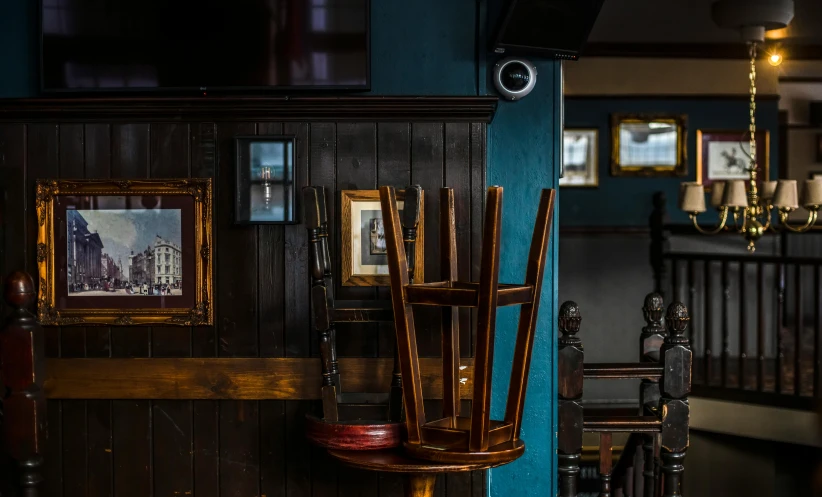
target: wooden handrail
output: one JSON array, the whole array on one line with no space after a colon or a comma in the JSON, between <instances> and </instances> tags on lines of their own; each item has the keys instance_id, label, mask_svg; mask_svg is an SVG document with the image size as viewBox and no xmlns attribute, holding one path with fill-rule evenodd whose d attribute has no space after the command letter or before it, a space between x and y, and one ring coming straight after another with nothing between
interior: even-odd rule
<instances>
[{"instance_id":1,"label":"wooden handrail","mask_svg":"<svg viewBox=\"0 0 822 497\"><path fill-rule=\"evenodd\" d=\"M657 363L649 363L593 363L584 365L584 379L646 379L653 380L658 379L662 376L663 370L662 366Z\"/></svg>"}]
</instances>

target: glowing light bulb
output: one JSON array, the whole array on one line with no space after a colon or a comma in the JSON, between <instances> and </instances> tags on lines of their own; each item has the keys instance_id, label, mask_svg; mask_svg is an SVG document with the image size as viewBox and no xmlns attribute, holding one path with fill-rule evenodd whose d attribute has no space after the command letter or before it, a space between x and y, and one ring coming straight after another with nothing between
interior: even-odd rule
<instances>
[{"instance_id":1,"label":"glowing light bulb","mask_svg":"<svg viewBox=\"0 0 822 497\"><path fill-rule=\"evenodd\" d=\"M781 54L777 53L773 53L769 55L768 59L769 63L773 66L777 66L781 64L783 60L783 56Z\"/></svg>"}]
</instances>

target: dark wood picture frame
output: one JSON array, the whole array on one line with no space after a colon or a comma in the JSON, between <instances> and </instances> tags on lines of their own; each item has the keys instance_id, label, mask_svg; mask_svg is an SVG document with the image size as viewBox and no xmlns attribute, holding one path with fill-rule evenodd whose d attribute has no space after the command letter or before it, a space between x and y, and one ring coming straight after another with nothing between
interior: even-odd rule
<instances>
[{"instance_id":1,"label":"dark wood picture frame","mask_svg":"<svg viewBox=\"0 0 822 497\"><path fill-rule=\"evenodd\" d=\"M295 135L259 135L255 136L235 136L235 180L234 223L238 225L288 225L299 224L298 198L300 194L296 190L298 184L296 163L297 145ZM287 144L284 150L285 162L282 181L272 180L266 186L261 179L251 178L250 163L252 159L251 148L252 143L283 143ZM259 181L262 195L270 194L275 197L277 190L281 189L282 200L279 204L283 208L284 220L274 220L252 219L252 212L259 201L255 201L251 192L253 185ZM272 207L278 206L276 202Z\"/></svg>"},{"instance_id":2,"label":"dark wood picture frame","mask_svg":"<svg viewBox=\"0 0 822 497\"><path fill-rule=\"evenodd\" d=\"M687 153L687 116L683 114L649 114L615 113L611 115L611 138L612 142L611 165L611 176L646 177L675 177L686 176L688 172ZM661 122L675 126L677 134L676 147L676 163L672 165L622 165L620 157L621 146L620 131L620 126L624 124L639 124L652 122Z\"/></svg>"},{"instance_id":3,"label":"dark wood picture frame","mask_svg":"<svg viewBox=\"0 0 822 497\"><path fill-rule=\"evenodd\" d=\"M43 325L69 326L112 325L118 326L145 325L209 326L213 324L212 257L212 179L112 180L37 180L36 205L38 224L37 248L38 284L38 322ZM98 297L85 295L68 297L69 279L64 267L68 260L65 234L69 209L65 204L76 199L84 203L95 202L101 203L108 197L123 199L125 205L145 205L147 200L159 204L172 205L180 210L181 236L180 255L182 271L181 295L147 295L141 296L117 295ZM132 276L130 272L125 288L129 287Z\"/></svg>"}]
</instances>

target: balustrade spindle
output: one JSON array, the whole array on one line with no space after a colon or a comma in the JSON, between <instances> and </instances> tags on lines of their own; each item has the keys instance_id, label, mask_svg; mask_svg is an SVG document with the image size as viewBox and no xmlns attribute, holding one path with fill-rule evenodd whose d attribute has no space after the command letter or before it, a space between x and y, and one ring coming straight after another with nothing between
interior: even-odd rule
<instances>
[{"instance_id":1,"label":"balustrade spindle","mask_svg":"<svg viewBox=\"0 0 822 497\"><path fill-rule=\"evenodd\" d=\"M822 292L820 290L822 266L816 264L814 270L814 353L814 397L820 398L820 388L822 385L822 349L820 346L820 335L822 335Z\"/></svg>"},{"instance_id":2,"label":"balustrade spindle","mask_svg":"<svg viewBox=\"0 0 822 497\"><path fill-rule=\"evenodd\" d=\"M721 363L721 371L720 384L727 389L729 383L728 378L729 369L728 364L730 354L729 345L730 328L729 321L730 289L728 272L729 266L727 261L721 262L722 308L721 314L722 318L722 340Z\"/></svg>"},{"instance_id":3,"label":"balustrade spindle","mask_svg":"<svg viewBox=\"0 0 822 497\"><path fill-rule=\"evenodd\" d=\"M600 470L600 482L601 484L599 497L611 497L611 484L612 462L612 434L609 432L602 432L600 435L599 460Z\"/></svg>"},{"instance_id":4,"label":"balustrade spindle","mask_svg":"<svg viewBox=\"0 0 822 497\"><path fill-rule=\"evenodd\" d=\"M798 396L801 395L802 374L801 363L802 333L804 325L802 302L802 290L801 265L796 263L794 274L795 279L794 283L795 287L794 295L795 301L795 324L794 353L794 395Z\"/></svg>"},{"instance_id":5,"label":"balustrade spindle","mask_svg":"<svg viewBox=\"0 0 822 497\"><path fill-rule=\"evenodd\" d=\"M760 393L764 391L764 381L766 372L765 355L765 349L766 345L765 338L765 319L764 296L764 266L762 262L757 262L757 307L758 311L757 326L757 389Z\"/></svg>"},{"instance_id":6,"label":"balustrade spindle","mask_svg":"<svg viewBox=\"0 0 822 497\"><path fill-rule=\"evenodd\" d=\"M703 360L705 361L704 368L704 377L703 382L706 386L711 384L713 371L712 356L713 339L711 326L712 318L712 303L713 305L710 271L711 266L710 262L706 260L703 264L703 275L704 297L703 320L704 336L705 338Z\"/></svg>"},{"instance_id":7,"label":"balustrade spindle","mask_svg":"<svg viewBox=\"0 0 822 497\"><path fill-rule=\"evenodd\" d=\"M775 377L775 393L782 393L782 373L784 358L784 354L782 340L782 335L784 319L785 293L785 267L780 262L777 266L777 302L776 325L776 361L774 379Z\"/></svg>"},{"instance_id":8,"label":"balustrade spindle","mask_svg":"<svg viewBox=\"0 0 822 497\"><path fill-rule=\"evenodd\" d=\"M739 349L738 380L738 389L746 389L746 368L748 343L747 336L746 281L746 268L744 262L740 262L739 267L739 337Z\"/></svg>"}]
</instances>

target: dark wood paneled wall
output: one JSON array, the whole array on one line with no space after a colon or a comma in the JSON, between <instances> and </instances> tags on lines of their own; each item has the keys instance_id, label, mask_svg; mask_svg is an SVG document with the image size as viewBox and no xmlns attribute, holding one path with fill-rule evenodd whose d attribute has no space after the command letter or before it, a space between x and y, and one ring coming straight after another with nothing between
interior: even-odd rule
<instances>
[{"instance_id":1,"label":"dark wood paneled wall","mask_svg":"<svg viewBox=\"0 0 822 497\"><path fill-rule=\"evenodd\" d=\"M407 113L407 120L364 121L362 114L345 121L296 120L292 113L281 122L264 119L240 121L226 109L214 116L169 113L152 120L149 112L129 121L120 121L114 103L85 120L82 110L72 110L71 121L58 122L59 102L54 113L43 112L27 122L25 109L4 114L0 103L0 175L6 188L4 273L19 267L36 274L34 189L37 178L132 178L215 177L216 326L188 328L68 327L46 329L47 357L309 357L317 355L317 342L310 325L306 238L304 226L233 226L233 138L238 135L297 134L297 182L324 186L335 193L329 208L335 255L340 253L339 191L345 189L374 189L379 185L405 186L417 182L425 189L426 254L437 254L438 187L451 186L457 190L458 244L470 257L461 258L460 277L476 276L485 178L486 121L478 118L432 119ZM46 496L93 496L142 497L151 496L243 497L254 496L389 496L402 494L399 478L339 468L323 452L308 445L303 436L303 415L316 407L314 401L268 400L112 400L50 400ZM391 327L353 326L339 331L339 352L348 357L390 357L394 338ZM438 483L438 496L485 495L483 474L445 476ZM420 355L440 356L440 334L437 316L419 316ZM338 298L355 299L387 296L387 289L337 287ZM425 274L439 275L438 258L426 257ZM470 356L471 335L465 332L463 350ZM428 401L429 409L439 408L439 401ZM462 316L467 330L471 315Z\"/></svg>"}]
</instances>

